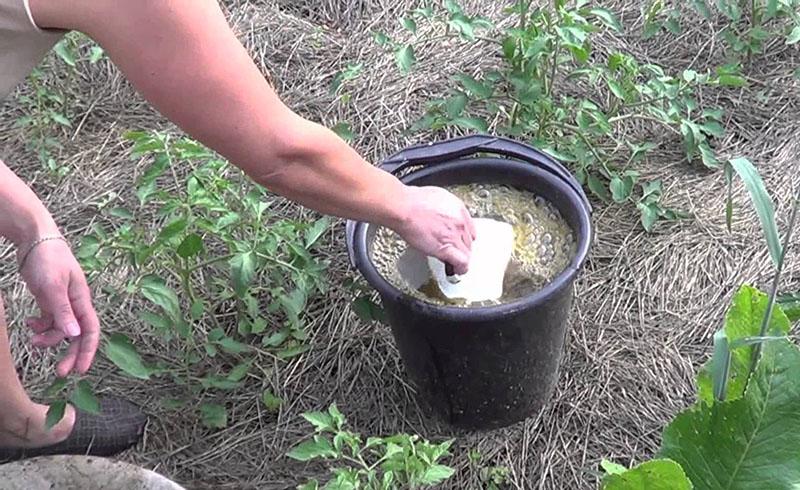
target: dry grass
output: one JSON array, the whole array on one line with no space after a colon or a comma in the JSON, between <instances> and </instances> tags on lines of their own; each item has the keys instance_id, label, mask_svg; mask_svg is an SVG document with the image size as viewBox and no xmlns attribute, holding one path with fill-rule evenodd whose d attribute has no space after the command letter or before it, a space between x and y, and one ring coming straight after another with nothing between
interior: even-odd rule
<instances>
[{"instance_id":1,"label":"dry grass","mask_svg":"<svg viewBox=\"0 0 800 490\"><path fill-rule=\"evenodd\" d=\"M145 442L124 458L160 472L192 488L291 488L305 478L325 475L325 467L297 463L282 456L309 431L299 413L337 402L356 430L369 435L411 431L433 439L458 436L453 463L460 471L448 488L478 488L477 476L465 457L469 449L478 448L491 464L509 467L513 488L594 488L599 459L607 457L624 464L644 460L657 449L664 422L693 401L693 372L709 355L711 333L718 328L733 290L744 281L766 288L772 272L759 227L741 186L736 189L737 208L733 234L724 230L724 176L685 167L677 143L667 146L647 163L648 171L664 176L669 200L694 214L693 220L659 227L657 234L642 234L632 210L599 206L594 218L598 230L590 259L576 287L576 303L558 387L550 406L536 418L493 433L455 434L427 418L413 399L388 327L361 323L350 311L346 292L337 289L311 306L313 351L287 364L260 358L260 372L229 397L231 424L225 431L207 432L181 411L166 410L159 401L179 391L167 380L137 383L114 372L103 359L93 373L100 388L140 402L152 418ZM395 14L413 3L409 0L295 1L228 1L227 12L240 37L289 105L303 115L328 125L347 119L358 136L354 146L373 161L429 135L407 136L404 132L429 97L443 92L450 73L490 63L490 46L479 43L469 48L429 45L419 55L423 64L408 78L399 76L391 58L372 43L369 29L379 25L400 33ZM24 144L24 134L11 126L23 110L12 102L0 112L2 157L36 188L63 227L75 240L97 218L95 205L113 193L130 202L131 183L143 163L129 161L121 135L126 130L171 127L138 97L115 69L105 62L82 70L80 79L69 87L78 127L65 135L61 161L73 170L68 178L56 182L43 173ZM779 222L784 230L789 196L798 186L798 87L786 68L797 65L798 53L775 42L765 55L746 67L755 91L733 89L716 92L717 102L730 110L729 132L721 149L724 155L744 155L755 161L778 203ZM622 49L674 69L712 67L721 60L713 26L696 24L672 42L643 42L635 35L603 38L598 50ZM31 351L20 320L34 305L13 273L10 248L4 244L0 249L0 283L11 319L15 358L26 384L36 393L47 384L53 363L52 357ZM124 331L153 359L170 354L137 320L137 305L110 306L100 288L114 280L99 278L96 304L107 332ZM332 77L348 62L365 63L365 74L351 87L352 103L343 105L327 92ZM330 278L337 285L349 272L339 227L328 239L325 254L332 262ZM268 386L287 400L278 415L265 413L258 395ZM787 289L800 287L800 263L794 254L787 267ZM638 2L616 3L628 25L640 18ZM475 0L468 3L488 16L503 5ZM286 213L305 213L288 206Z\"/></svg>"}]
</instances>

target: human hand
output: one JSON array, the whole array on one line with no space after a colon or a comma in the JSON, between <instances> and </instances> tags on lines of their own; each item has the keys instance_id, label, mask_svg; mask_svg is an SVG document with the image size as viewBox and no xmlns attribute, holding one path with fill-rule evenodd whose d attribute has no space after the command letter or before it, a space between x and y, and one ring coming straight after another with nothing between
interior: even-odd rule
<instances>
[{"instance_id":1,"label":"human hand","mask_svg":"<svg viewBox=\"0 0 800 490\"><path fill-rule=\"evenodd\" d=\"M475 227L471 217L463 202L450 192L438 187L428 187L406 186L403 205L406 209L406 219L395 230L409 245L426 254L452 265L456 274L465 274L468 269L472 242L476 237Z\"/></svg>"},{"instance_id":2,"label":"human hand","mask_svg":"<svg viewBox=\"0 0 800 490\"><path fill-rule=\"evenodd\" d=\"M95 356L99 341L99 322L92 303L91 293L83 272L68 245L63 240L48 240L38 244L29 252L20 272L30 291L35 298L40 310L40 316L28 318L26 322L34 331L33 343L35 347L45 348L54 347L67 338L70 344L67 354L59 363L56 370L58 377L65 377L72 372L82 374L88 371Z\"/></svg>"}]
</instances>

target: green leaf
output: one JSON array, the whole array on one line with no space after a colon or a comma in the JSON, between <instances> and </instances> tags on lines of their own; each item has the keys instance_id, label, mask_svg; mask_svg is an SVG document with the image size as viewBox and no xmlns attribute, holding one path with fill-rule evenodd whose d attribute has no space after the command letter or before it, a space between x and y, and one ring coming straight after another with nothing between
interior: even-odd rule
<instances>
[{"instance_id":1,"label":"green leaf","mask_svg":"<svg viewBox=\"0 0 800 490\"><path fill-rule=\"evenodd\" d=\"M50 398L54 397L60 393L67 386L68 382L67 378L56 378L53 382L44 392L45 396Z\"/></svg>"},{"instance_id":2,"label":"green leaf","mask_svg":"<svg viewBox=\"0 0 800 490\"><path fill-rule=\"evenodd\" d=\"M789 35L787 36L786 43L788 45L796 44L796 43L800 42L800 25L796 25L793 29Z\"/></svg>"},{"instance_id":3,"label":"green leaf","mask_svg":"<svg viewBox=\"0 0 800 490\"><path fill-rule=\"evenodd\" d=\"M658 219L659 215L659 209L657 204L651 203L645 203L641 202L636 205L640 209L641 215L641 222L643 227L647 232L651 232L653 230L654 226Z\"/></svg>"},{"instance_id":4,"label":"green leaf","mask_svg":"<svg viewBox=\"0 0 800 490\"><path fill-rule=\"evenodd\" d=\"M185 218L178 218L167 225L161 230L157 238L157 242L166 242L177 236L185 230L188 225L188 220Z\"/></svg>"},{"instance_id":5,"label":"green leaf","mask_svg":"<svg viewBox=\"0 0 800 490\"><path fill-rule=\"evenodd\" d=\"M145 310L140 313L140 318L142 321L155 328L163 331L169 329L174 323L168 318L162 315L159 315L150 311Z\"/></svg>"},{"instance_id":6,"label":"green leaf","mask_svg":"<svg viewBox=\"0 0 800 490\"><path fill-rule=\"evenodd\" d=\"M104 49L99 46L93 46L90 51L90 56L89 60L91 64L95 64L103 58L104 54Z\"/></svg>"},{"instance_id":7,"label":"green leaf","mask_svg":"<svg viewBox=\"0 0 800 490\"><path fill-rule=\"evenodd\" d=\"M189 258L203 252L203 239L197 233L191 233L184 238L177 248L176 251L179 256L183 258Z\"/></svg>"},{"instance_id":8,"label":"green leaf","mask_svg":"<svg viewBox=\"0 0 800 490\"><path fill-rule=\"evenodd\" d=\"M402 24L404 28L413 33L417 33L417 24L413 18L409 17L404 17L401 21Z\"/></svg>"},{"instance_id":9,"label":"green leaf","mask_svg":"<svg viewBox=\"0 0 800 490\"><path fill-rule=\"evenodd\" d=\"M610 78L606 80L609 88L614 95L618 98L622 100L627 100L627 95L622 87L618 81Z\"/></svg>"},{"instance_id":10,"label":"green leaf","mask_svg":"<svg viewBox=\"0 0 800 490\"><path fill-rule=\"evenodd\" d=\"M718 168L720 163L715 154L706 141L698 145L701 156L702 161L705 166L709 168Z\"/></svg>"},{"instance_id":11,"label":"green leaf","mask_svg":"<svg viewBox=\"0 0 800 490\"><path fill-rule=\"evenodd\" d=\"M111 216L125 220L129 220L134 218L134 216L128 209L120 207L115 207L108 212Z\"/></svg>"},{"instance_id":12,"label":"green leaf","mask_svg":"<svg viewBox=\"0 0 800 490\"><path fill-rule=\"evenodd\" d=\"M618 19L612 12L607 9L603 8L591 8L589 11L590 14L596 17L602 21L606 25L617 32L623 32L622 26Z\"/></svg>"},{"instance_id":13,"label":"green leaf","mask_svg":"<svg viewBox=\"0 0 800 490\"><path fill-rule=\"evenodd\" d=\"M349 122L344 121L340 121L330 129L346 142L350 143L354 140L355 136L353 131Z\"/></svg>"},{"instance_id":14,"label":"green leaf","mask_svg":"<svg viewBox=\"0 0 800 490\"><path fill-rule=\"evenodd\" d=\"M390 37L384 33L382 32L373 32L373 38L376 43L380 46L385 46L392 43L392 41Z\"/></svg>"},{"instance_id":15,"label":"green leaf","mask_svg":"<svg viewBox=\"0 0 800 490\"><path fill-rule=\"evenodd\" d=\"M387 320L385 312L382 307L378 305L367 296L361 296L352 302L352 308L355 314L361 319L368 322L374 321L383 322Z\"/></svg>"},{"instance_id":16,"label":"green leaf","mask_svg":"<svg viewBox=\"0 0 800 490\"><path fill-rule=\"evenodd\" d=\"M709 121L699 125L705 133L712 135L716 137L722 137L724 134L724 128L719 122L715 121Z\"/></svg>"},{"instance_id":17,"label":"green leaf","mask_svg":"<svg viewBox=\"0 0 800 490\"><path fill-rule=\"evenodd\" d=\"M302 417L307 421L313 425L318 432L327 431L335 431L336 427L332 416L326 412L318 412L307 412L302 414Z\"/></svg>"},{"instance_id":18,"label":"green leaf","mask_svg":"<svg viewBox=\"0 0 800 490\"><path fill-rule=\"evenodd\" d=\"M480 133L486 133L488 130L488 123L484 119L476 117L459 117L453 119L452 123L456 125L464 128L473 130Z\"/></svg>"},{"instance_id":19,"label":"green leaf","mask_svg":"<svg viewBox=\"0 0 800 490\"><path fill-rule=\"evenodd\" d=\"M50 430L62 420L64 416L66 407L66 401L60 400L51 404L49 407L46 415L45 426L47 430Z\"/></svg>"},{"instance_id":20,"label":"green leaf","mask_svg":"<svg viewBox=\"0 0 800 490\"><path fill-rule=\"evenodd\" d=\"M54 111L50 111L49 114L52 120L57 123L63 126L68 127L72 127L72 125L68 118L62 114Z\"/></svg>"},{"instance_id":21,"label":"green leaf","mask_svg":"<svg viewBox=\"0 0 800 490\"><path fill-rule=\"evenodd\" d=\"M732 74L720 74L717 80L719 85L723 86L736 87L743 87L747 85L747 82L745 78L741 76Z\"/></svg>"},{"instance_id":22,"label":"green leaf","mask_svg":"<svg viewBox=\"0 0 800 490\"><path fill-rule=\"evenodd\" d=\"M262 397L262 401L268 411L273 412L278 411L283 402L281 398L273 394L271 390L268 389L263 392Z\"/></svg>"},{"instance_id":23,"label":"green leaf","mask_svg":"<svg viewBox=\"0 0 800 490\"><path fill-rule=\"evenodd\" d=\"M682 468L677 462L667 459L656 459L641 464L629 470L618 471L615 465L614 472L604 476L601 487L602 490L691 490L693 487L691 482L687 477Z\"/></svg>"},{"instance_id":24,"label":"green leaf","mask_svg":"<svg viewBox=\"0 0 800 490\"><path fill-rule=\"evenodd\" d=\"M724 333L729 344L733 344L742 339L759 335L762 322L767 310L768 296L751 286L743 285L732 298L732 304L725 316ZM752 346L743 346L731 351L731 355L726 400L739 398L743 395L750 369L753 350ZM713 357L710 362L703 366L698 374L698 399L710 404L714 401ZM767 333L772 334L784 335L788 333L790 327L790 323L786 315L777 307L772 313Z\"/></svg>"},{"instance_id":25,"label":"green leaf","mask_svg":"<svg viewBox=\"0 0 800 490\"><path fill-rule=\"evenodd\" d=\"M436 464L426 469L420 477L419 482L424 485L436 485L443 482L451 477L455 472L455 470L445 465Z\"/></svg>"},{"instance_id":26,"label":"green leaf","mask_svg":"<svg viewBox=\"0 0 800 490\"><path fill-rule=\"evenodd\" d=\"M90 384L85 380L79 380L70 398L75 407L85 412L93 414L100 414L100 404Z\"/></svg>"},{"instance_id":27,"label":"green leaf","mask_svg":"<svg viewBox=\"0 0 800 490\"><path fill-rule=\"evenodd\" d=\"M800 459L796 456L800 443L800 370L800 351L789 341L777 341L764 344L761 359L743 397L710 405L702 403L678 415L664 431L660 456L672 459L681 465L689 478L697 488L753 488L753 482L759 488L782 489L795 488L800 478Z\"/></svg>"},{"instance_id":28,"label":"green leaf","mask_svg":"<svg viewBox=\"0 0 800 490\"><path fill-rule=\"evenodd\" d=\"M752 201L761 222L762 227L773 262L777 267L780 262L782 252L782 248L775 218L773 203L760 176L755 168L750 161L745 158L734 158L729 161L730 164L743 180L745 185L749 192Z\"/></svg>"},{"instance_id":29,"label":"green leaf","mask_svg":"<svg viewBox=\"0 0 800 490\"><path fill-rule=\"evenodd\" d=\"M462 93L459 93L445 100L445 109L447 116L451 119L457 118L462 114L468 103L468 99L466 95Z\"/></svg>"},{"instance_id":30,"label":"green leaf","mask_svg":"<svg viewBox=\"0 0 800 490\"><path fill-rule=\"evenodd\" d=\"M161 307L176 324L182 319L179 300L176 294L160 277L153 275L149 275L142 278L140 289L143 296L153 303Z\"/></svg>"},{"instance_id":31,"label":"green leaf","mask_svg":"<svg viewBox=\"0 0 800 490\"><path fill-rule=\"evenodd\" d=\"M233 368L231 370L227 376L227 379L234 382L238 382L242 380L247 374L250 368L251 364L250 362L245 362L237 365Z\"/></svg>"},{"instance_id":32,"label":"green leaf","mask_svg":"<svg viewBox=\"0 0 800 490\"><path fill-rule=\"evenodd\" d=\"M708 20L711 20L712 15L710 10L705 0L690 0L696 10L704 17Z\"/></svg>"},{"instance_id":33,"label":"green leaf","mask_svg":"<svg viewBox=\"0 0 800 490\"><path fill-rule=\"evenodd\" d=\"M714 348L714 352L711 359L710 370L714 400L725 400L727 392L727 387L731 361L731 353L729 343L724 328L715 333L713 338Z\"/></svg>"},{"instance_id":34,"label":"green leaf","mask_svg":"<svg viewBox=\"0 0 800 490\"><path fill-rule=\"evenodd\" d=\"M464 73L457 73L454 77L467 91L477 97L482 99L491 97L494 91L493 87L491 85L480 82L473 77Z\"/></svg>"},{"instance_id":35,"label":"green leaf","mask_svg":"<svg viewBox=\"0 0 800 490\"><path fill-rule=\"evenodd\" d=\"M595 174L591 173L588 176L588 186L592 193L602 200L602 201L607 202L611 199L611 195L608 188L606 186Z\"/></svg>"},{"instance_id":36,"label":"green leaf","mask_svg":"<svg viewBox=\"0 0 800 490\"><path fill-rule=\"evenodd\" d=\"M625 473L628 469L624 466L610 461L605 459L603 459L600 464L600 465L607 475L613 475Z\"/></svg>"},{"instance_id":37,"label":"green leaf","mask_svg":"<svg viewBox=\"0 0 800 490\"><path fill-rule=\"evenodd\" d=\"M249 252L241 253L234 256L230 261L232 278L235 291L241 298L245 295L255 275L256 259L255 253L251 251Z\"/></svg>"},{"instance_id":38,"label":"green leaf","mask_svg":"<svg viewBox=\"0 0 800 490\"><path fill-rule=\"evenodd\" d=\"M334 403L329 406L328 412L333 422L336 429L340 431L346 422L346 420L344 416L339 410L335 403Z\"/></svg>"},{"instance_id":39,"label":"green leaf","mask_svg":"<svg viewBox=\"0 0 800 490\"><path fill-rule=\"evenodd\" d=\"M331 221L329 217L323 217L315 222L310 228L306 230L305 235L305 247L310 248L315 245L324 232L329 228Z\"/></svg>"},{"instance_id":40,"label":"green leaf","mask_svg":"<svg viewBox=\"0 0 800 490\"><path fill-rule=\"evenodd\" d=\"M800 293L795 293L791 294L781 295L777 298L777 303L790 321L793 322L800 320Z\"/></svg>"},{"instance_id":41,"label":"green leaf","mask_svg":"<svg viewBox=\"0 0 800 490\"><path fill-rule=\"evenodd\" d=\"M413 66L417 61L414 49L411 44L403 46L395 51L395 56L396 62L402 73L406 74L410 72Z\"/></svg>"},{"instance_id":42,"label":"green leaf","mask_svg":"<svg viewBox=\"0 0 800 490\"><path fill-rule=\"evenodd\" d=\"M337 456L336 452L328 439L320 436L314 436L313 440L303 442L288 453L287 456L298 461L309 461L318 458L333 458Z\"/></svg>"},{"instance_id":43,"label":"green leaf","mask_svg":"<svg viewBox=\"0 0 800 490\"><path fill-rule=\"evenodd\" d=\"M238 354L246 352L250 349L247 345L237 341L232 338L228 337L224 337L224 338L216 342L223 350L231 354Z\"/></svg>"},{"instance_id":44,"label":"green leaf","mask_svg":"<svg viewBox=\"0 0 800 490\"><path fill-rule=\"evenodd\" d=\"M200 406L201 420L204 426L213 429L221 429L226 427L228 423L228 415L225 406L218 404L205 403Z\"/></svg>"},{"instance_id":45,"label":"green leaf","mask_svg":"<svg viewBox=\"0 0 800 490\"><path fill-rule=\"evenodd\" d=\"M104 345L104 353L109 360L120 369L127 374L135 378L146 380L150 379L151 370L145 366L139 354L128 337L119 333L113 333Z\"/></svg>"},{"instance_id":46,"label":"green leaf","mask_svg":"<svg viewBox=\"0 0 800 490\"><path fill-rule=\"evenodd\" d=\"M292 358L297 356L310 350L311 346L306 344L300 344L295 346L284 349L278 352L276 355L279 359L284 360Z\"/></svg>"},{"instance_id":47,"label":"green leaf","mask_svg":"<svg viewBox=\"0 0 800 490\"><path fill-rule=\"evenodd\" d=\"M198 299L193 302L190 308L190 314L191 318L195 320L199 320L203 315L205 311L205 305L202 299Z\"/></svg>"},{"instance_id":48,"label":"green leaf","mask_svg":"<svg viewBox=\"0 0 800 490\"><path fill-rule=\"evenodd\" d=\"M77 63L73 49L69 46L67 38L56 44L54 48L55 52L61 60L71 67L76 67Z\"/></svg>"},{"instance_id":49,"label":"green leaf","mask_svg":"<svg viewBox=\"0 0 800 490\"><path fill-rule=\"evenodd\" d=\"M610 188L613 200L618 203L621 203L627 201L631 195L634 183L633 177L628 176L621 178L615 175L610 182Z\"/></svg>"}]
</instances>

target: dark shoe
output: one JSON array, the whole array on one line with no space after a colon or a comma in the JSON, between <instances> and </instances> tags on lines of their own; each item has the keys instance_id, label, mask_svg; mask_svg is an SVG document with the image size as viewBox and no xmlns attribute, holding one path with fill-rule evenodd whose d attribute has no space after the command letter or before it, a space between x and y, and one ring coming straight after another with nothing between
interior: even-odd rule
<instances>
[{"instance_id":1,"label":"dark shoe","mask_svg":"<svg viewBox=\"0 0 800 490\"><path fill-rule=\"evenodd\" d=\"M76 414L75 424L71 433L64 441L53 445L33 448L0 448L0 464L33 457L51 455L88 455L105 457L115 455L137 444L143 435L147 419L136 405L121 399L108 397L100 399L101 411L96 415L75 408Z\"/></svg>"}]
</instances>

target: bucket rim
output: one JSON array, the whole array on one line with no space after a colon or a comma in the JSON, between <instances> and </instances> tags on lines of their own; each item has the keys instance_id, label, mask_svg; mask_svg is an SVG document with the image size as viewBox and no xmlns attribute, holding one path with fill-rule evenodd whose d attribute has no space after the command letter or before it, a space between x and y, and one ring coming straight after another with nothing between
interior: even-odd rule
<instances>
[{"instance_id":1,"label":"bucket rim","mask_svg":"<svg viewBox=\"0 0 800 490\"><path fill-rule=\"evenodd\" d=\"M479 158L462 158L419 169L399 178L404 184L413 185L416 180L435 174L454 171L471 166L480 165L491 166L496 170L511 169L527 172L555 187L558 191L570 196L568 200L578 211L578 226L575 230L578 242L576 252L567 266L551 281L530 295L503 304L471 307L463 307L447 305L437 305L412 296L392 284L379 273L368 252L367 233L372 224L365 222L353 222L353 241L348 243L355 267L381 297L404 303L414 310L429 316L469 322L477 322L506 317L537 306L554 297L565 288L571 286L588 258L593 235L590 209L571 185L549 172L528 163L496 157L481 157Z\"/></svg>"}]
</instances>

